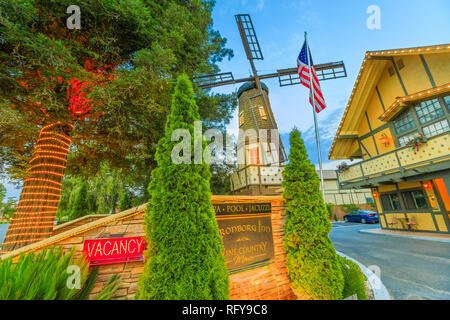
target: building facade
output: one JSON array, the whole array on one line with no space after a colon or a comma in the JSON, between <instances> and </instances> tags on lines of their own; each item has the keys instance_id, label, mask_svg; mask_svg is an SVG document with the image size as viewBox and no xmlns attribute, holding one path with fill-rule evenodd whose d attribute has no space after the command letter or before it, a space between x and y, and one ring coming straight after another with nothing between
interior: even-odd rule
<instances>
[{"instance_id":1,"label":"building facade","mask_svg":"<svg viewBox=\"0 0 450 320\"><path fill-rule=\"evenodd\" d=\"M361 204L372 203L374 202L372 194L370 188L343 189L339 186L337 174L335 170L323 170L324 187L325 193L325 197L324 201L335 205L352 204ZM320 171L317 171L318 176Z\"/></svg>"},{"instance_id":2,"label":"building facade","mask_svg":"<svg viewBox=\"0 0 450 320\"><path fill-rule=\"evenodd\" d=\"M449 233L450 201L449 193L450 185L450 44L421 47L367 52L364 59L346 108L340 123L329 154L329 159L361 159L361 161L344 168L338 173L339 185L341 189L362 188L371 188L380 217L380 224L383 229L389 229L441 233Z\"/></svg>"}]
</instances>

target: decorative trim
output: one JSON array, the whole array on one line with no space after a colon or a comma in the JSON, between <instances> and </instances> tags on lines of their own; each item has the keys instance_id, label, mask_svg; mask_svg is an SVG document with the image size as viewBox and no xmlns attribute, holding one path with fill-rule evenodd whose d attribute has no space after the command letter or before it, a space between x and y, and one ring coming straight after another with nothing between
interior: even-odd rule
<instances>
[{"instance_id":1,"label":"decorative trim","mask_svg":"<svg viewBox=\"0 0 450 320\"><path fill-rule=\"evenodd\" d=\"M384 121L388 121L394 117L399 111L405 107L409 106L408 103L437 95L438 94L442 94L450 91L450 82L441 86L420 91L412 94L397 98L380 117L380 120Z\"/></svg>"}]
</instances>

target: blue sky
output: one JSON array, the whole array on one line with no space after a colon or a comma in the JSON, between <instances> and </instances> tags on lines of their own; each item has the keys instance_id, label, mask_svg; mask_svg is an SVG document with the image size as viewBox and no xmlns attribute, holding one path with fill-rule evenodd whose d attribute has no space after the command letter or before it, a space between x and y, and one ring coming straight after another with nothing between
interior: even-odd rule
<instances>
[{"instance_id":1,"label":"blue sky","mask_svg":"<svg viewBox=\"0 0 450 320\"><path fill-rule=\"evenodd\" d=\"M326 168L334 169L337 163L328 161L327 157L332 141L364 56L365 51L430 45L450 42L450 0L395 0L385 1L373 0L369 1L361 0L313 0L217 0L213 13L214 28L220 31L221 35L228 39L227 46L234 50L235 57L219 64L222 71L231 71L235 78L250 76L250 66L245 56L234 15L247 13L251 16L264 57L264 61L256 61L255 65L260 74L272 72L278 69L296 66L296 59L303 43L305 30L307 33L314 63L320 63L343 60L348 74L347 78L325 81L320 84L328 107L318 115L321 139L322 155ZM274 114L284 142L288 141L288 132L295 126L301 130L312 163L317 163L317 151L314 137L313 116L308 103L308 89L299 85L279 88L277 79L264 81L269 87L269 95ZM369 30L365 24L369 16L366 11L371 4L380 7L381 30ZM18 198L21 192L10 184L6 184L8 197ZM230 93L238 89L239 85L230 85L213 91L223 93ZM229 132L237 132L237 113L229 128Z\"/></svg>"},{"instance_id":2,"label":"blue sky","mask_svg":"<svg viewBox=\"0 0 450 320\"><path fill-rule=\"evenodd\" d=\"M339 1L311 0L217 0L213 13L214 28L220 31L221 35L228 39L227 46L234 50L235 58L218 64L223 72L231 71L235 78L245 77L251 74L236 24L234 15L248 13L252 19L264 58L254 62L259 74L269 73L281 68L296 67L296 59L304 40L304 32L308 32L308 40L314 62L318 64L327 62L343 60L347 71L347 78L325 81L320 84L328 107L318 115L321 140L321 153L325 168L335 169L337 163L328 161L328 153L338 125L366 51L430 45L450 42L450 1L446 0L419 1L415 0L366 1L362 0L343 0ZM318 163L313 117L308 101L308 89L300 85L279 88L278 78L263 81L269 86L269 96L276 121L284 142L288 140L288 133L294 126L301 130L312 163ZM366 23L370 15L366 11L371 4L380 7L381 29L368 30ZM240 88L238 84L215 89L215 92L228 93ZM228 129L232 132L237 132L237 111L234 118Z\"/></svg>"}]
</instances>

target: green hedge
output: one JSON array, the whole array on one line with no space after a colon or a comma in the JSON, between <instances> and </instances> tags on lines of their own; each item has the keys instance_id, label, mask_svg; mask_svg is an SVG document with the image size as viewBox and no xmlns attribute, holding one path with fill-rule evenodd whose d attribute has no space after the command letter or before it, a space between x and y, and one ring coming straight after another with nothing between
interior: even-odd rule
<instances>
[{"instance_id":1,"label":"green hedge","mask_svg":"<svg viewBox=\"0 0 450 320\"><path fill-rule=\"evenodd\" d=\"M355 294L357 294L358 300L366 300L366 293L365 284L366 278L360 269L360 267L354 262L343 257L340 257L341 266L342 272L344 276L345 282L343 292L343 298L346 298Z\"/></svg>"},{"instance_id":2,"label":"green hedge","mask_svg":"<svg viewBox=\"0 0 450 320\"><path fill-rule=\"evenodd\" d=\"M171 139L174 130L185 127L194 138L194 122L200 119L191 82L186 76L181 76L175 89L171 112L168 117L165 129L165 136L159 140L156 153L157 167L151 172L152 179L148 189L151 197L146 210L146 233L149 247L146 253L148 261L140 278L137 298L145 300L202 300L213 299L220 300L229 298L229 282L223 254L223 246L211 201L210 182L211 174L208 164L203 161L196 164L194 160L194 152L182 150L187 162L176 164L172 159L172 150L181 143ZM188 149L195 150L193 138L187 145ZM203 147L200 144L202 155L207 143L203 140Z\"/></svg>"},{"instance_id":3,"label":"green hedge","mask_svg":"<svg viewBox=\"0 0 450 320\"><path fill-rule=\"evenodd\" d=\"M293 130L290 135L290 147L289 162L283 171L283 179L282 184L284 188L283 195L286 201L286 214L288 218L285 224L285 235L283 240L284 248L287 252L286 263L290 278L294 285L302 289L314 299L328 299L337 300L342 299L342 293L344 285L344 279L342 274L339 260L332 243L328 236L331 229L330 217L320 190L320 181L315 169L309 159L302 139L298 130Z\"/></svg>"}]
</instances>

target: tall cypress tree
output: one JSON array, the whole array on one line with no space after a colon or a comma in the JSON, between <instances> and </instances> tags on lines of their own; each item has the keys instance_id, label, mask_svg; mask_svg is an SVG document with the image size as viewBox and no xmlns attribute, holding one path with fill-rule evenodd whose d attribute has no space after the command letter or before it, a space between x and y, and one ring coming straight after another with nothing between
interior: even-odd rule
<instances>
[{"instance_id":1,"label":"tall cypress tree","mask_svg":"<svg viewBox=\"0 0 450 320\"><path fill-rule=\"evenodd\" d=\"M76 219L86 215L90 214L90 204L88 196L88 190L87 183L83 182L80 187L76 195L71 209L70 216L71 220Z\"/></svg>"},{"instance_id":2,"label":"tall cypress tree","mask_svg":"<svg viewBox=\"0 0 450 320\"><path fill-rule=\"evenodd\" d=\"M331 224L329 220L327 209L324 203L320 188L320 182L315 169L309 159L299 131L295 129L290 133L290 148L289 161L283 172L283 180L282 184L284 188L283 196L286 201L286 211L288 218L285 225L284 247L287 252L286 263L291 280L296 287L304 290L307 294L316 299L341 299L344 285L344 281L339 260L331 241L328 236L331 229Z\"/></svg>"},{"instance_id":3,"label":"tall cypress tree","mask_svg":"<svg viewBox=\"0 0 450 320\"><path fill-rule=\"evenodd\" d=\"M152 172L152 179L149 186L150 201L147 207L146 224L149 247L146 255L148 259L139 283L138 299L187 299L200 300L229 298L229 283L223 255L223 245L219 232L213 208L210 201L210 168L202 159L201 164L194 164L194 152L183 154L188 157L189 163L175 164L171 158L172 149L181 142L171 141L172 131L182 128L188 130L192 139L194 135L194 121L200 119L192 86L187 76L179 76L172 102L172 108L165 127L165 136L159 140L156 155L157 167ZM194 138L187 145L194 151ZM202 139L202 154L206 144Z\"/></svg>"}]
</instances>

